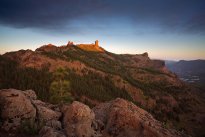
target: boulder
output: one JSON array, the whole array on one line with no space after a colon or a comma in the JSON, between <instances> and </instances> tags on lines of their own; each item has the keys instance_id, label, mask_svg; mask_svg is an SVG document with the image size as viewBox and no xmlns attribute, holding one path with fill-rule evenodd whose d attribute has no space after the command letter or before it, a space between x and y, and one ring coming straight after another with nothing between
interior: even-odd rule
<instances>
[{"instance_id":1,"label":"boulder","mask_svg":"<svg viewBox=\"0 0 205 137\"><path fill-rule=\"evenodd\" d=\"M96 119L103 122L105 126L105 128L103 132L103 136L107 136L107 133L109 136L122 137L165 137L163 136L170 137L177 137L181 136L179 133L173 130L168 130L164 128L163 127L161 123L153 118L151 114L133 104L133 103L127 101L119 98L115 100L108 103L104 103L94 108L93 107L94 114L95 112Z\"/></svg>"},{"instance_id":2,"label":"boulder","mask_svg":"<svg viewBox=\"0 0 205 137\"><path fill-rule=\"evenodd\" d=\"M68 137L75 137L73 136L80 137L93 137L98 136L92 126L92 124L94 120L95 116L92 110L87 106L79 102L75 101L72 104L67 107L64 107L64 109L66 108L63 120L63 122L66 133Z\"/></svg>"},{"instance_id":3,"label":"boulder","mask_svg":"<svg viewBox=\"0 0 205 137\"><path fill-rule=\"evenodd\" d=\"M88 106L76 101L69 105L62 105L60 109L58 105L54 105L40 101L41 100L36 100L36 96L34 91L30 90L26 91L22 91L13 89L5 89L0 91L0 119L2 122L2 128L6 130L15 129L19 127L21 123L25 120L32 120L36 122L41 122L44 124L42 128L39 133L41 137L97 137L101 136L106 137L162 137L182 137L182 134L171 129L166 129L161 122L154 119L151 114L142 109L138 107L134 104L130 102L123 99L118 98L112 101L98 105L91 110ZM63 115L61 120L62 113Z\"/></svg>"},{"instance_id":4,"label":"boulder","mask_svg":"<svg viewBox=\"0 0 205 137\"><path fill-rule=\"evenodd\" d=\"M4 90L0 90L0 108L1 116L0 116L3 122L3 124L2 128L6 129L4 130L14 129L20 125L23 120L29 120L35 119L36 115L36 110L34 106L32 104L29 98L26 97L24 93L19 90L11 89L2 89Z\"/></svg>"},{"instance_id":5,"label":"boulder","mask_svg":"<svg viewBox=\"0 0 205 137\"><path fill-rule=\"evenodd\" d=\"M61 113L53 110L44 106L37 105L36 108L37 108L38 118L40 121L46 122L52 120L57 120L61 117Z\"/></svg>"},{"instance_id":6,"label":"boulder","mask_svg":"<svg viewBox=\"0 0 205 137\"><path fill-rule=\"evenodd\" d=\"M51 120L59 120L59 119L61 116L62 115L61 112L54 110L55 108L56 110L56 106L48 103L46 103L40 100L31 100L32 103L35 107L37 111L37 116L38 120L42 121L40 122L45 122L45 123Z\"/></svg>"}]
</instances>

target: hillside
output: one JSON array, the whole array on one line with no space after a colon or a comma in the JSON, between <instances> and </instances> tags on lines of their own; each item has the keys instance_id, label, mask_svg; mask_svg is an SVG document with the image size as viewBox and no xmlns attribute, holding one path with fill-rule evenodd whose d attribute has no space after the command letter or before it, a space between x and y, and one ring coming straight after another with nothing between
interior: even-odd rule
<instances>
[{"instance_id":1,"label":"hillside","mask_svg":"<svg viewBox=\"0 0 205 137\"><path fill-rule=\"evenodd\" d=\"M158 120L162 122L166 128L174 128L191 135L199 137L205 135L205 121L205 105L204 94L198 89L187 84L182 81L165 67L164 61L150 59L147 53L134 55L124 54L114 54L109 52L98 46L85 44L80 46L71 43L64 46L59 47L51 44L42 46L34 51L28 50L22 50L14 52L10 52L0 56L0 89L11 88L26 90L30 89L35 90L37 95L41 100L55 104L64 103L70 103L75 100L82 102L92 107L96 106L103 102L112 100L119 97L130 101L149 112Z\"/></svg>"}]
</instances>

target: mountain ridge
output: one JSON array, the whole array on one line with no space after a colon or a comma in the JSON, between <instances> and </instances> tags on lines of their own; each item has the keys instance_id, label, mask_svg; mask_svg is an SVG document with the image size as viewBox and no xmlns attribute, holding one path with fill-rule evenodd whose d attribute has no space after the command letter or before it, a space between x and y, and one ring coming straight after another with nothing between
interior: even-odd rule
<instances>
[{"instance_id":1,"label":"mountain ridge","mask_svg":"<svg viewBox=\"0 0 205 137\"><path fill-rule=\"evenodd\" d=\"M203 129L204 125L196 126L203 119L204 109L204 102L197 89L183 82L174 74L169 71L166 67L164 61L156 60L152 60L148 57L148 53L132 55L122 54L120 55L111 53L107 51L101 52L86 50L71 44L59 47L53 45L41 47L35 51L27 50L19 50L21 51L7 53L1 56L0 61L1 66L0 69L1 70L0 81L2 81L0 88L14 88L24 90L31 89L35 90L40 99L54 103L59 103L59 100L66 101L78 100L90 106L94 106L106 101L112 100L118 97L131 101L142 108L148 111L157 119L165 123L167 127L173 127L179 130L183 130L189 134L196 136L204 135ZM63 96L59 96L56 85L63 85L62 92ZM192 113L196 115L194 118ZM8 82L12 80L14 82Z\"/></svg>"}]
</instances>

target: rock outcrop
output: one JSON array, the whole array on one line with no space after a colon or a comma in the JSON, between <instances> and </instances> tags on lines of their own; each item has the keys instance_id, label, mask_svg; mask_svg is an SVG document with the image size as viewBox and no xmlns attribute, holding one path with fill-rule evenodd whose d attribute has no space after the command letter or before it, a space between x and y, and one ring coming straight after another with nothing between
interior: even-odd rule
<instances>
[{"instance_id":1,"label":"rock outcrop","mask_svg":"<svg viewBox=\"0 0 205 137\"><path fill-rule=\"evenodd\" d=\"M97 40L96 39L95 44L77 44L76 46L86 51L98 52L102 52L102 53L106 51L101 47L99 45L99 41Z\"/></svg>"},{"instance_id":2,"label":"rock outcrop","mask_svg":"<svg viewBox=\"0 0 205 137\"><path fill-rule=\"evenodd\" d=\"M49 45L44 45L39 48L36 49L36 51L40 52L44 52L42 51L46 52L57 51L58 48L56 48L58 47L52 44L47 44Z\"/></svg>"},{"instance_id":3,"label":"rock outcrop","mask_svg":"<svg viewBox=\"0 0 205 137\"><path fill-rule=\"evenodd\" d=\"M104 135L119 137L125 137L123 136L130 137L177 137L182 136L173 130L170 130L163 128L162 123L158 121L153 118L151 114L150 114L144 110L134 105L134 104L123 99L119 98L115 100L108 103L105 103L98 106L93 109L94 113L95 111L96 120L102 121L105 126Z\"/></svg>"},{"instance_id":4,"label":"rock outcrop","mask_svg":"<svg viewBox=\"0 0 205 137\"><path fill-rule=\"evenodd\" d=\"M162 123L154 119L151 114L142 109L138 107L132 103L123 99L118 98L112 101L105 103L103 103L91 109L87 106L79 102L75 101L69 105L57 106L37 100L35 92L31 90L23 91L12 89L5 89L0 91L0 108L1 106L0 120L3 122L2 129L6 130L15 129L19 128L22 121L26 120L31 119L38 122L44 122L44 124L39 131L39 136L44 137L101 137L151 137L182 137L182 135L174 130L167 129L163 127ZM1 135L1 129L0 132Z\"/></svg>"},{"instance_id":5,"label":"rock outcrop","mask_svg":"<svg viewBox=\"0 0 205 137\"><path fill-rule=\"evenodd\" d=\"M26 97L23 92L13 89L8 89L6 90L0 90L0 108L1 112L0 116L3 122L3 129L8 130L18 128L16 127L20 126L22 120L28 119L30 120L35 119L36 115L36 110L34 106L32 104L29 98Z\"/></svg>"},{"instance_id":6,"label":"rock outcrop","mask_svg":"<svg viewBox=\"0 0 205 137\"><path fill-rule=\"evenodd\" d=\"M95 116L94 112L87 106L79 102L75 101L69 106L68 106L65 112L63 122L65 128L66 134L67 132L68 137L75 137L73 136L80 137L89 137L93 136L93 137L97 136L97 134L92 127L92 123L94 122Z\"/></svg>"},{"instance_id":7,"label":"rock outcrop","mask_svg":"<svg viewBox=\"0 0 205 137\"><path fill-rule=\"evenodd\" d=\"M62 113L53 110L45 106L37 105L36 106L38 113L38 117L40 121L49 122L47 121L54 120L58 120L60 118L61 114Z\"/></svg>"},{"instance_id":8,"label":"rock outcrop","mask_svg":"<svg viewBox=\"0 0 205 137\"><path fill-rule=\"evenodd\" d=\"M59 120L62 114L58 111L56 111L55 106L51 104L43 102L37 99L35 92L31 90L22 91L13 89L2 89L4 90L0 90L0 119L2 123L2 129L7 131L10 130L17 130L22 127L22 124L28 121L31 121L39 123L44 123L43 127L40 132L42 136L46 137L52 137L49 135L53 133L53 137L58 135L56 134L62 134L61 131L62 128L61 123Z\"/></svg>"}]
</instances>

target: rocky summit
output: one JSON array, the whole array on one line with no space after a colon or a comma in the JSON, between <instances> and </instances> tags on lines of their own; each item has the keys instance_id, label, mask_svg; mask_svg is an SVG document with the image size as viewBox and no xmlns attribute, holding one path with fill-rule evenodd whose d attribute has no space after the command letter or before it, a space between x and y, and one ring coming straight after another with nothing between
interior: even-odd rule
<instances>
[{"instance_id":1,"label":"rocky summit","mask_svg":"<svg viewBox=\"0 0 205 137\"><path fill-rule=\"evenodd\" d=\"M140 108L130 102L120 98L107 102L98 105L92 109L88 106L75 100L72 104L67 104L55 105L38 100L34 91L30 90L23 91L14 89L4 89L0 91L0 103L1 113L0 117L1 121L1 128L0 133L1 137L12 136L26 136L26 132L28 133L35 129L38 134L34 136L49 137L165 137L163 136L172 137L180 137L185 136L178 132L177 131L165 128L162 123L154 119L151 114Z\"/></svg>"}]
</instances>

